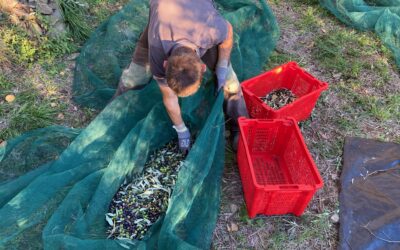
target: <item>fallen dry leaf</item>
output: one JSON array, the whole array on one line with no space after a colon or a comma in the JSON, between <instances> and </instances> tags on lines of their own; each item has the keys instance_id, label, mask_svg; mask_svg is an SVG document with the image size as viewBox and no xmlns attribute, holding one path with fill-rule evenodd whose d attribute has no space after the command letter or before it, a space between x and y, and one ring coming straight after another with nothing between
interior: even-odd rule
<instances>
[{"instance_id":1,"label":"fallen dry leaf","mask_svg":"<svg viewBox=\"0 0 400 250\"><path fill-rule=\"evenodd\" d=\"M230 204L230 209L232 214L236 213L239 209L237 205L235 204Z\"/></svg>"},{"instance_id":2,"label":"fallen dry leaf","mask_svg":"<svg viewBox=\"0 0 400 250\"><path fill-rule=\"evenodd\" d=\"M11 94L9 96L8 94L5 98L5 100L9 103L13 102L15 100L15 96Z\"/></svg>"},{"instance_id":3,"label":"fallen dry leaf","mask_svg":"<svg viewBox=\"0 0 400 250\"><path fill-rule=\"evenodd\" d=\"M234 232L238 231L239 227L238 229L238 225L232 222L230 226L231 231Z\"/></svg>"}]
</instances>

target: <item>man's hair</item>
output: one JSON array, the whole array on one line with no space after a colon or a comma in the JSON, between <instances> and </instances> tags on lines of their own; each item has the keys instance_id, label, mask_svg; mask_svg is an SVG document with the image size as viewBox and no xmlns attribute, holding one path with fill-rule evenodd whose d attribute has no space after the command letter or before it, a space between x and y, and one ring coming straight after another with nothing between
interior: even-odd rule
<instances>
[{"instance_id":1,"label":"man's hair","mask_svg":"<svg viewBox=\"0 0 400 250\"><path fill-rule=\"evenodd\" d=\"M187 47L182 46L177 48L172 52L170 57L168 58L168 62L166 70L166 77L168 85L174 92L178 94L188 87L192 85L202 78L202 71L201 67L202 63L200 59L197 55L194 50Z\"/></svg>"}]
</instances>

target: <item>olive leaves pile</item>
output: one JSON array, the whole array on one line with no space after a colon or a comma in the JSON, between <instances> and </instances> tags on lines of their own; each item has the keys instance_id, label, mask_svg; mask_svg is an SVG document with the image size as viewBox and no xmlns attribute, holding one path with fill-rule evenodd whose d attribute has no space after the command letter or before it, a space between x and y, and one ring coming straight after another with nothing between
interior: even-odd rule
<instances>
[{"instance_id":1,"label":"olive leaves pile","mask_svg":"<svg viewBox=\"0 0 400 250\"><path fill-rule=\"evenodd\" d=\"M185 156L180 151L176 142L171 142L164 147L155 151L145 165L144 173L140 177L135 179L131 184L124 183L117 192L112 201L109 210L110 212L106 214L106 220L109 224L109 228L107 232L109 234L108 238L129 239L142 239L152 224L156 222L160 215L167 210L169 201L179 170L183 163Z\"/></svg>"},{"instance_id":2,"label":"olive leaves pile","mask_svg":"<svg viewBox=\"0 0 400 250\"><path fill-rule=\"evenodd\" d=\"M296 97L293 93L293 92L285 88L281 88L283 89L278 89L271 92L266 95L265 97L261 97L261 100L265 103L270 107L276 110L282 108L282 107L295 101Z\"/></svg>"}]
</instances>

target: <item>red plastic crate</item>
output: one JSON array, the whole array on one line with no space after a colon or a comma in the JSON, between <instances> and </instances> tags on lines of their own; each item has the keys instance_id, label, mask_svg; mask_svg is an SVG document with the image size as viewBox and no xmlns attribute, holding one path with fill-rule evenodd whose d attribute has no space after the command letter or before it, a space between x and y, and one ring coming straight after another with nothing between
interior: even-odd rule
<instances>
[{"instance_id":1,"label":"red plastic crate","mask_svg":"<svg viewBox=\"0 0 400 250\"><path fill-rule=\"evenodd\" d=\"M299 217L302 214L316 191L323 186L323 182L318 170L305 144L297 123L293 118L287 119L264 120L258 119L247 119L242 117L238 119L241 134L238 146L237 157L248 214L251 219L258 214L273 215L279 215L291 213Z\"/></svg>"},{"instance_id":2,"label":"red plastic crate","mask_svg":"<svg viewBox=\"0 0 400 250\"><path fill-rule=\"evenodd\" d=\"M307 119L310 115L322 91L328 89L328 84L320 81L304 70L295 62L289 62L260 75L245 81L241 84L248 112L251 118L270 119L292 117L299 121ZM277 110L272 108L263 102L260 98L275 90L281 88L286 88L292 91L297 97L295 101Z\"/></svg>"}]
</instances>

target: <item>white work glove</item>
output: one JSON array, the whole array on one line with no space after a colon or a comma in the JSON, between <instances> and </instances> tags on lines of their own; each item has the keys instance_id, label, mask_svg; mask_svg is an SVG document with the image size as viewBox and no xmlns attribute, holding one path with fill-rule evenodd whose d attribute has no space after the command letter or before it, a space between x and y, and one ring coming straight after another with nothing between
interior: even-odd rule
<instances>
[{"instance_id":1,"label":"white work glove","mask_svg":"<svg viewBox=\"0 0 400 250\"><path fill-rule=\"evenodd\" d=\"M235 94L238 92L240 87L240 83L233 69L231 64L230 64L225 60L221 61L223 62L218 62L216 69L216 73L218 81L217 94L223 87L226 94Z\"/></svg>"}]
</instances>

